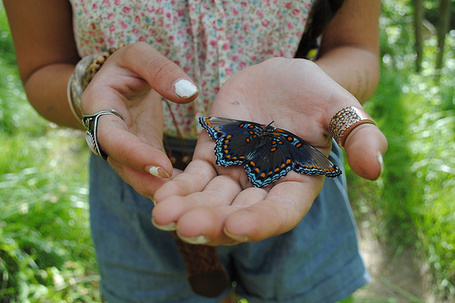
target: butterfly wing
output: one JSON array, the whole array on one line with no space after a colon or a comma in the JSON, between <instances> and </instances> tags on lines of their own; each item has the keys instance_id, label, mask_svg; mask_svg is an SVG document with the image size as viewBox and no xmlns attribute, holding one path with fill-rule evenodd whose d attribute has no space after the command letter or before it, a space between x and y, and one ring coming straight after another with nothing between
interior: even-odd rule
<instances>
[{"instance_id":1,"label":"butterfly wing","mask_svg":"<svg viewBox=\"0 0 455 303\"><path fill-rule=\"evenodd\" d=\"M212 139L216 140L215 153L217 160L217 164L222 166L237 165L243 164L248 157L255 149L260 140L259 135L264 125L246 121L225 118L213 117L201 117L199 121L203 128L205 128Z\"/></svg>"},{"instance_id":2,"label":"butterfly wing","mask_svg":"<svg viewBox=\"0 0 455 303\"><path fill-rule=\"evenodd\" d=\"M284 143L279 137L273 137L271 138L263 138L254 151L254 152L250 154L244 165L247 175L254 186L259 187L263 187L285 176L292 168L292 161L287 151L282 147Z\"/></svg>"},{"instance_id":3,"label":"butterfly wing","mask_svg":"<svg viewBox=\"0 0 455 303\"><path fill-rule=\"evenodd\" d=\"M287 143L287 148L293 163L293 169L300 174L317 175L324 175L328 177L334 177L338 176L342 173L341 170L316 148L301 138L283 129L275 129L276 133Z\"/></svg>"},{"instance_id":4,"label":"butterfly wing","mask_svg":"<svg viewBox=\"0 0 455 303\"><path fill-rule=\"evenodd\" d=\"M218 165L226 166L233 165L244 165L247 175L254 186L263 187L287 175L291 169L301 174L316 175L325 175L329 177L335 177L341 174L341 170L335 165L317 149L301 138L285 130L252 122L218 117L202 117L198 121L207 131L212 139L216 140L215 153Z\"/></svg>"}]
</instances>

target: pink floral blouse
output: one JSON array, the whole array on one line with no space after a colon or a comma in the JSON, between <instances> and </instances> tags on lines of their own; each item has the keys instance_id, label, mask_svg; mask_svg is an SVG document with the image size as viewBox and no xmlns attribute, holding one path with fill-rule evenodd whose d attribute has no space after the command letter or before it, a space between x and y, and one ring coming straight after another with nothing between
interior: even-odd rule
<instances>
[{"instance_id":1,"label":"pink floral blouse","mask_svg":"<svg viewBox=\"0 0 455 303\"><path fill-rule=\"evenodd\" d=\"M292 1L288 0L249 0L245 1L197 0L70 0L73 8L74 32L79 52L82 57L105 50L123 43L130 43L144 41L175 62L193 79L200 89L199 97L195 102L185 105L170 103L172 112L176 118L180 132L187 138L197 137L196 117L207 115L211 103L220 87L229 76L248 66L256 64L272 57L293 57L300 41L313 0ZM164 105L165 134L176 136L176 132L170 110Z\"/></svg>"}]
</instances>

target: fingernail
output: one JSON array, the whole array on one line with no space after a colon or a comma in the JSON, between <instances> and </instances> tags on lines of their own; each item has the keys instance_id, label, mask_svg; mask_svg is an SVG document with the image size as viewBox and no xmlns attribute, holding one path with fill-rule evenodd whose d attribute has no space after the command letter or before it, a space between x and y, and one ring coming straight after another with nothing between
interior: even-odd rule
<instances>
[{"instance_id":1,"label":"fingernail","mask_svg":"<svg viewBox=\"0 0 455 303\"><path fill-rule=\"evenodd\" d=\"M170 224L166 225L158 225L155 221L153 217L152 219L152 224L157 228L164 231L175 231L177 228L177 226L175 222L171 222Z\"/></svg>"},{"instance_id":2,"label":"fingernail","mask_svg":"<svg viewBox=\"0 0 455 303\"><path fill-rule=\"evenodd\" d=\"M248 242L249 240L248 236L244 235L237 235L231 234L225 227L224 229L224 233L230 238L238 242Z\"/></svg>"},{"instance_id":3,"label":"fingernail","mask_svg":"<svg viewBox=\"0 0 455 303\"><path fill-rule=\"evenodd\" d=\"M158 166L150 166L145 169L151 174L151 175L162 178L170 178L170 176L162 167Z\"/></svg>"},{"instance_id":4,"label":"fingernail","mask_svg":"<svg viewBox=\"0 0 455 303\"><path fill-rule=\"evenodd\" d=\"M377 159L379 163L380 167L380 173L378 177L379 178L381 176L384 169L384 165L382 153L379 150L377 154Z\"/></svg>"},{"instance_id":5,"label":"fingernail","mask_svg":"<svg viewBox=\"0 0 455 303\"><path fill-rule=\"evenodd\" d=\"M206 244L210 241L203 235L201 235L194 237L186 237L179 234L177 230L177 234L180 239L190 244L194 244L199 245Z\"/></svg>"},{"instance_id":6,"label":"fingernail","mask_svg":"<svg viewBox=\"0 0 455 303\"><path fill-rule=\"evenodd\" d=\"M195 95L199 91L197 87L191 82L185 79L178 79L174 84L174 86L175 94L181 98L186 99L187 99Z\"/></svg>"}]
</instances>

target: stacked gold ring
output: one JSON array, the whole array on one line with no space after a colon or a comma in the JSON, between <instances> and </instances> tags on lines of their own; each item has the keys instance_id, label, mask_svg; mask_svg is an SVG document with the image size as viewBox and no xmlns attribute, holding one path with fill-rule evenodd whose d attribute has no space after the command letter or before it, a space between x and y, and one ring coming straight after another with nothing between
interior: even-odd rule
<instances>
[{"instance_id":1,"label":"stacked gold ring","mask_svg":"<svg viewBox=\"0 0 455 303\"><path fill-rule=\"evenodd\" d=\"M362 124L368 123L376 125L375 121L362 109L354 106L350 106L341 109L332 117L329 123L329 131L332 136L340 147L344 149L344 144L349 134L353 129Z\"/></svg>"}]
</instances>

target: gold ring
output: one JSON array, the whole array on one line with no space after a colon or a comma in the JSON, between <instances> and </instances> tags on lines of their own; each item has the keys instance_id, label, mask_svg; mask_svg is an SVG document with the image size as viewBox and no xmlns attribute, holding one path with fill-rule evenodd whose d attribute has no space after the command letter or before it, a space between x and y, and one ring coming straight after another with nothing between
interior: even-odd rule
<instances>
[{"instance_id":1,"label":"gold ring","mask_svg":"<svg viewBox=\"0 0 455 303\"><path fill-rule=\"evenodd\" d=\"M340 147L344 149L344 144L349 133L356 127L362 124L368 123L376 125L375 121L362 109L354 106L349 106L341 109L336 113L332 117L329 124L329 131L332 136Z\"/></svg>"}]
</instances>

